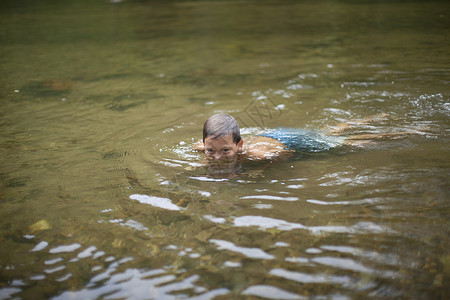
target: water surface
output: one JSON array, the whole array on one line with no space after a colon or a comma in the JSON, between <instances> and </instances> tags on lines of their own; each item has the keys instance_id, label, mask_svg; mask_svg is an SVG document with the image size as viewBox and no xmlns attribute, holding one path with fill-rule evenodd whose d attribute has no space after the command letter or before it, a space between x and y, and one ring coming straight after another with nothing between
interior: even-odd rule
<instances>
[{"instance_id":1,"label":"water surface","mask_svg":"<svg viewBox=\"0 0 450 300\"><path fill-rule=\"evenodd\" d=\"M448 186L449 164L449 3L440 1L45 1L2 1L0 13L1 118L0 123L0 299L192 299L406 298L411 299L447 298L449 292L450 258ZM238 118L245 137L263 129L281 127L317 129L374 115L388 114L378 121L351 128L348 134L376 134L407 131L415 134L379 140L356 147L342 147L319 153L298 153L284 161L267 164L246 162L239 175L208 174L201 155L190 149L201 137L201 127L208 116L224 111Z\"/></svg>"}]
</instances>

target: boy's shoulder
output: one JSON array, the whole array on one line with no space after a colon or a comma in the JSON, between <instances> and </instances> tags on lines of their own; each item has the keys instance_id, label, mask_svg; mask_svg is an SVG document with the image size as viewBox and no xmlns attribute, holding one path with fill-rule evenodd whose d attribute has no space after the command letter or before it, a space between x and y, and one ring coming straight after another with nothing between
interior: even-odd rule
<instances>
[{"instance_id":1,"label":"boy's shoulder","mask_svg":"<svg viewBox=\"0 0 450 300\"><path fill-rule=\"evenodd\" d=\"M256 136L245 139L244 144L244 148L245 154L248 158L253 159L259 160L266 159L274 159L286 155L290 155L293 151L286 149L286 145L282 143L275 139L267 137L261 136Z\"/></svg>"}]
</instances>

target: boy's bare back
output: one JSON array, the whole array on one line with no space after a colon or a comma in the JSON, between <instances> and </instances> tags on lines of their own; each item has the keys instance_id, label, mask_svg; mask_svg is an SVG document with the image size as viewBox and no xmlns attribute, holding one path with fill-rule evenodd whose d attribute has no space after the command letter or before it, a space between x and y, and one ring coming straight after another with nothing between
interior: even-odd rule
<instances>
[{"instance_id":1,"label":"boy's bare back","mask_svg":"<svg viewBox=\"0 0 450 300\"><path fill-rule=\"evenodd\" d=\"M246 139L244 143L244 153L247 158L254 160L261 160L274 159L283 157L287 157L291 156L294 151L286 149L286 145L272 138L260 136L255 137L251 137Z\"/></svg>"}]
</instances>

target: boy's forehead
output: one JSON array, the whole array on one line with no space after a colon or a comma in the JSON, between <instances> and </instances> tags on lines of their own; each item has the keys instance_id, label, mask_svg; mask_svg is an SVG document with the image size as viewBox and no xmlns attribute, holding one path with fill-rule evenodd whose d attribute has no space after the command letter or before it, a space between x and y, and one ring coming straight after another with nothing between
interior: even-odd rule
<instances>
[{"instance_id":1,"label":"boy's forehead","mask_svg":"<svg viewBox=\"0 0 450 300\"><path fill-rule=\"evenodd\" d=\"M233 139L231 135L226 135L217 138L214 136L210 136L205 139L205 143L212 144L233 144Z\"/></svg>"}]
</instances>

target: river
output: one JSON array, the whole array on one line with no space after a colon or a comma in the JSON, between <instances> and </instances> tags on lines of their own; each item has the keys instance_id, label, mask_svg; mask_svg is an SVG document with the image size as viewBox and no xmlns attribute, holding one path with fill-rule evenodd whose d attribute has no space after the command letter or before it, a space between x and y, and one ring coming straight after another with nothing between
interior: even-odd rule
<instances>
[{"instance_id":1,"label":"river","mask_svg":"<svg viewBox=\"0 0 450 300\"><path fill-rule=\"evenodd\" d=\"M5 0L0 5L0 104L0 299L444 299L450 295L449 166L450 4L446 1L254 1L97 1ZM289 159L267 163L246 161L238 174L212 174L205 168L203 155L190 148L201 139L203 122L211 115L222 112L231 114L239 121L244 139L262 129L282 127L318 129L344 122L351 123L348 134L412 133L314 153L297 152ZM367 121L373 115L382 117Z\"/></svg>"}]
</instances>

